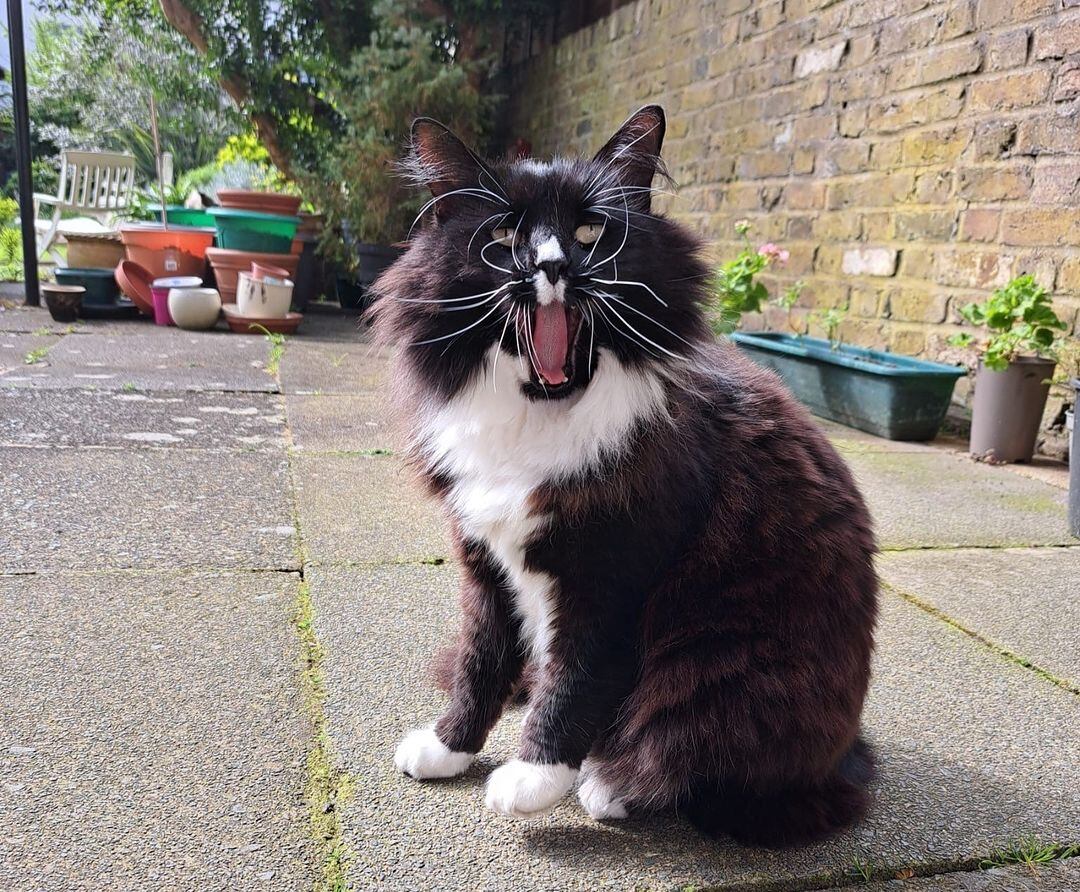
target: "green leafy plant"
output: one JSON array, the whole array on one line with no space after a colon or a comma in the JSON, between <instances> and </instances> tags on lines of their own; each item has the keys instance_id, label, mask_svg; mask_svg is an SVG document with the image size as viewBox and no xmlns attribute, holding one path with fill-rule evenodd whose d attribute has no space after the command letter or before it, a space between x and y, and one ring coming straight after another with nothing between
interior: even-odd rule
<instances>
[{"instance_id":1,"label":"green leafy plant","mask_svg":"<svg viewBox=\"0 0 1080 892\"><path fill-rule=\"evenodd\" d=\"M792 317L792 311L806 285L801 279L787 288L771 302L786 311L786 320L788 328L797 336L801 336L801 332L795 327Z\"/></svg>"},{"instance_id":2,"label":"green leafy plant","mask_svg":"<svg viewBox=\"0 0 1080 892\"><path fill-rule=\"evenodd\" d=\"M48 352L49 347L39 347L27 352L24 357L24 363L30 365L38 364L43 362Z\"/></svg>"},{"instance_id":3,"label":"green leafy plant","mask_svg":"<svg viewBox=\"0 0 1080 892\"><path fill-rule=\"evenodd\" d=\"M0 197L0 227L8 227L15 223L18 212L18 203L12 198L4 197Z\"/></svg>"},{"instance_id":4,"label":"green leafy plant","mask_svg":"<svg viewBox=\"0 0 1080 892\"><path fill-rule=\"evenodd\" d=\"M270 332L267 328L260 324L256 323L252 323L250 327L262 332L265 338L270 345L270 352L266 369L269 374L277 376L281 359L284 353L286 342L286 336L281 333Z\"/></svg>"},{"instance_id":5,"label":"green leafy plant","mask_svg":"<svg viewBox=\"0 0 1080 892\"><path fill-rule=\"evenodd\" d=\"M750 312L760 312L762 304L768 299L769 293L764 284L757 280L757 276L774 263L782 265L788 261L788 252L769 242L755 249L749 239L750 223L742 219L735 224L735 231L743 239L744 247L735 258L722 264L717 268L713 282L713 288L717 301L712 321L714 330L719 334L729 334L737 328L743 314ZM791 301L792 306L799 295L797 290Z\"/></svg>"},{"instance_id":6,"label":"green leafy plant","mask_svg":"<svg viewBox=\"0 0 1080 892\"><path fill-rule=\"evenodd\" d=\"M1069 846L1053 843L1045 843L1033 836L1026 836L1007 846L996 850L979 864L982 869L987 869L1012 865L1024 865L1034 873L1039 865L1044 865L1059 859L1070 858L1080 853L1080 846Z\"/></svg>"},{"instance_id":7,"label":"green leafy plant","mask_svg":"<svg viewBox=\"0 0 1080 892\"><path fill-rule=\"evenodd\" d=\"M0 281L20 281L23 275L21 230L16 226L7 226L0 230Z\"/></svg>"},{"instance_id":8,"label":"green leafy plant","mask_svg":"<svg viewBox=\"0 0 1080 892\"><path fill-rule=\"evenodd\" d=\"M1065 330L1068 326L1054 313L1049 293L1030 275L1021 275L995 291L983 302L966 304L959 313L971 325L984 327L990 331L989 337L981 342L969 333L960 333L949 338L949 344L960 347L974 347L981 356L986 367L995 371L1003 371L1010 361L1021 355L1054 356L1058 337L1057 332Z\"/></svg>"},{"instance_id":9,"label":"green leafy plant","mask_svg":"<svg viewBox=\"0 0 1080 892\"><path fill-rule=\"evenodd\" d=\"M842 337L840 333L840 328L848 313L848 306L818 309L812 312L809 317L810 321L823 329L830 344L831 349L838 350L842 344Z\"/></svg>"}]
</instances>

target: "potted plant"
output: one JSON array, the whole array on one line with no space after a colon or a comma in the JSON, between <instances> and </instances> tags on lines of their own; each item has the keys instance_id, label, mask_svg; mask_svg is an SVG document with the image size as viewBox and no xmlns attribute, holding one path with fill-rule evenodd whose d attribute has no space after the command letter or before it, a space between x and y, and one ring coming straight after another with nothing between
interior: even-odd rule
<instances>
[{"instance_id":1,"label":"potted plant","mask_svg":"<svg viewBox=\"0 0 1080 892\"><path fill-rule=\"evenodd\" d=\"M1065 426L1068 437L1069 477L1068 521L1070 533L1080 539L1080 424L1077 419L1080 409L1080 337L1064 338L1057 349L1058 370L1053 380L1053 384L1067 389L1072 402L1065 412Z\"/></svg>"},{"instance_id":2,"label":"potted plant","mask_svg":"<svg viewBox=\"0 0 1080 892\"><path fill-rule=\"evenodd\" d=\"M795 396L817 415L893 440L929 440L935 437L947 411L956 380L965 373L962 368L844 344L840 332L847 308L820 308L809 318L827 332L827 339L809 337L794 327L792 310L803 287L797 282L771 302L787 311L788 332L736 332L743 313L757 311L768 298L768 289L755 277L770 266L786 264L789 253L770 242L755 249L748 239L749 224L742 220L735 226L745 245L736 258L719 267L714 285L717 296L714 327L719 334L728 334L751 359L778 372Z\"/></svg>"},{"instance_id":3,"label":"potted plant","mask_svg":"<svg viewBox=\"0 0 1080 892\"><path fill-rule=\"evenodd\" d=\"M1056 362L1055 351L1059 334L1067 326L1053 311L1048 292L1029 275L1021 275L997 290L983 302L966 304L960 312L965 321L988 330L989 336L980 341L968 332L954 335L948 341L955 346L974 347L978 355L969 450L975 457L996 463L1029 461L1032 457Z\"/></svg>"}]
</instances>

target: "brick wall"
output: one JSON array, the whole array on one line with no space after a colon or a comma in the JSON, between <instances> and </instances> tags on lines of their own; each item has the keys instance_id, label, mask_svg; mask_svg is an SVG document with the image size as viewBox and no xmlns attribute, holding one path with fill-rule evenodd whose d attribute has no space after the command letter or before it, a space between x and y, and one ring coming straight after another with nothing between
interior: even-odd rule
<instances>
[{"instance_id":1,"label":"brick wall","mask_svg":"<svg viewBox=\"0 0 1080 892\"><path fill-rule=\"evenodd\" d=\"M532 140L536 155L593 151L631 110L649 101L663 104L669 116L664 155L681 190L663 208L706 235L718 259L738 250L732 225L740 218L752 220L755 240L782 242L792 259L774 286L801 279L807 283L796 318L805 327L811 307L849 306L843 336L852 342L930 358L955 355L944 339L958 324L957 307L1025 271L1053 290L1059 311L1075 332L1080 308L1080 0L765 0L637 0L515 66L510 73L509 132ZM784 327L786 320L771 310L762 318L746 319L745 328Z\"/></svg>"}]
</instances>

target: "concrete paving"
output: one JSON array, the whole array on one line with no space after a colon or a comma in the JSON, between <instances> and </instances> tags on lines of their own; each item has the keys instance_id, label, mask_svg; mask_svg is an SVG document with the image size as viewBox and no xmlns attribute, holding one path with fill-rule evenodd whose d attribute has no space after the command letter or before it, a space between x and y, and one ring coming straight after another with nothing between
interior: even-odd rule
<instances>
[{"instance_id":1,"label":"concrete paving","mask_svg":"<svg viewBox=\"0 0 1080 892\"><path fill-rule=\"evenodd\" d=\"M0 827L0 887L6 890L235 889L310 889L314 878L313 842L306 834L302 784L309 725L293 690L295 675L289 617L300 581L296 574L199 572L193 573L99 573L0 577Z\"/></svg>"},{"instance_id":2,"label":"concrete paving","mask_svg":"<svg viewBox=\"0 0 1080 892\"><path fill-rule=\"evenodd\" d=\"M345 816L346 835L355 852L353 878L358 888L409 889L422 877L426 889L665 889L691 885L709 887L766 879L794 884L811 878L840 880L857 860L894 873L912 865L946 866L964 863L1028 833L1071 840L1080 821L1080 743L1075 734L1077 698L1007 661L896 596L885 600L872 691L865 715L866 730L881 759L875 806L865 824L826 844L778 854L701 839L690 827L669 816L604 825L590 821L570 798L549 817L520 824L494 815L482 807L482 782L492 768L514 755L520 714L505 717L484 754L462 780L419 785L395 773L390 759L403 732L437 718L443 702L426 677L430 656L454 629L455 569L410 566L309 571L320 639L326 648L330 728L344 766L362 785Z\"/></svg>"},{"instance_id":3,"label":"concrete paving","mask_svg":"<svg viewBox=\"0 0 1080 892\"><path fill-rule=\"evenodd\" d=\"M279 395L259 393L214 393L182 391L47 390L24 388L0 388L0 446L68 446L157 447L215 449L283 450L286 445L283 401Z\"/></svg>"},{"instance_id":4,"label":"concrete paving","mask_svg":"<svg viewBox=\"0 0 1080 892\"><path fill-rule=\"evenodd\" d=\"M0 552L0 572L30 572L48 569L161 568L202 567L299 570L285 455L240 450L230 454L172 449L31 449L0 447L0 524L6 541Z\"/></svg>"},{"instance_id":5,"label":"concrete paving","mask_svg":"<svg viewBox=\"0 0 1080 892\"><path fill-rule=\"evenodd\" d=\"M432 503L420 497L421 489L410 472L396 456L298 453L294 458L301 529L308 561L315 563L361 563L442 561L449 557L450 548L440 513Z\"/></svg>"},{"instance_id":6,"label":"concrete paving","mask_svg":"<svg viewBox=\"0 0 1080 892\"><path fill-rule=\"evenodd\" d=\"M422 786L397 776L390 763L401 733L436 716L444 703L427 678L429 657L456 627L455 578L443 521L404 468L387 398L387 356L369 344L355 318L310 313L272 375L266 339L178 332L141 321L53 325L43 310L0 311L0 342L12 344L0 371L0 616L0 800L0 889L305 889L335 879L327 844L346 855L338 888L368 889L819 889L860 884L887 891L1077 889L1076 858L1041 867L977 868L1028 834L1045 845L1080 844L1080 751L1074 630L1077 542L1066 535L1060 470L1041 466L1035 476L969 462L955 443L895 444L829 424L823 426L853 467L876 517L882 543L883 613L866 727L881 759L873 810L864 824L825 844L777 854L703 840L672 815L596 825L570 799L547 818L517 824L484 811L480 784L515 748L521 713L507 715L485 753L462 780ZM306 589L311 601L327 696L314 714L300 670L304 645L288 623L297 595ZM304 800L305 783L318 768L319 740L329 745L332 780L351 793L335 811ZM329 839L312 836L311 808L330 819ZM26 365L25 353L47 343L41 363Z\"/></svg>"},{"instance_id":7,"label":"concrete paving","mask_svg":"<svg viewBox=\"0 0 1080 892\"><path fill-rule=\"evenodd\" d=\"M888 584L943 612L968 630L1044 670L1080 692L1080 598L1077 591L1080 578L1080 548L1043 548L1035 549L960 549L920 553L910 552L883 554L878 561L879 573Z\"/></svg>"}]
</instances>

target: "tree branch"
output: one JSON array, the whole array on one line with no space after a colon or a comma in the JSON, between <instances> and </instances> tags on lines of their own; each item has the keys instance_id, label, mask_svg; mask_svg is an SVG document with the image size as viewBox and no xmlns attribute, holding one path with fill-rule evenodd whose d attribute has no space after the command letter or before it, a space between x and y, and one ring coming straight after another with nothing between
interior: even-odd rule
<instances>
[{"instance_id":1,"label":"tree branch","mask_svg":"<svg viewBox=\"0 0 1080 892\"><path fill-rule=\"evenodd\" d=\"M162 11L168 23L188 40L201 56L209 56L210 49L201 17L181 0L159 0ZM274 165L286 176L290 176L291 168L290 158L281 145L276 121L266 113L249 112L249 117L254 125L259 138L267 150ZM222 88L242 110L251 99L250 86L234 75L226 75L219 78Z\"/></svg>"}]
</instances>

